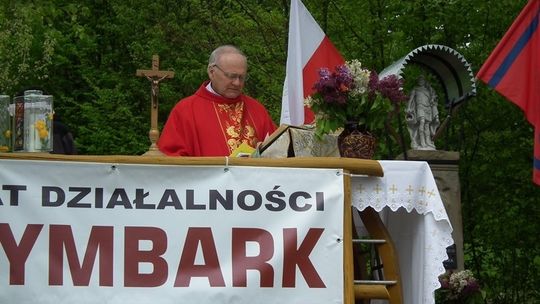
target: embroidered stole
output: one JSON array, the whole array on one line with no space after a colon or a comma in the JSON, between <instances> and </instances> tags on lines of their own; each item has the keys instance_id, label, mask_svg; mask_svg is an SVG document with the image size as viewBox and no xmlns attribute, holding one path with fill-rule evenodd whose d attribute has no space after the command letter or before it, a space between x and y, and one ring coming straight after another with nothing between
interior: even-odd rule
<instances>
[{"instance_id":1,"label":"embroidered stole","mask_svg":"<svg viewBox=\"0 0 540 304\"><path fill-rule=\"evenodd\" d=\"M249 114L245 109L244 102L240 101L232 104L225 104L214 102L214 109L219 122L224 139L230 152L234 151L239 146L243 143L245 143L252 147L256 147L258 140L256 136L255 128L252 124L252 119L248 119Z\"/></svg>"}]
</instances>

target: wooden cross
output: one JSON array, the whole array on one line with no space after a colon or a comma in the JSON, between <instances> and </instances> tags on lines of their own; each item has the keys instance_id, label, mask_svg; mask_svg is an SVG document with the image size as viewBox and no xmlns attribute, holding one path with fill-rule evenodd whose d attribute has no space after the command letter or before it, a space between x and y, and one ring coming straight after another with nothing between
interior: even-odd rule
<instances>
[{"instance_id":1,"label":"wooden cross","mask_svg":"<svg viewBox=\"0 0 540 304\"><path fill-rule=\"evenodd\" d=\"M144 70L138 69L135 76L144 77L151 81L151 127L149 132L149 136L151 143L148 151L143 155L162 155L158 148L156 143L159 138L158 121L158 105L159 83L165 79L169 79L174 77L174 72L168 71L159 71L159 55L153 55L152 60L152 70Z\"/></svg>"}]
</instances>

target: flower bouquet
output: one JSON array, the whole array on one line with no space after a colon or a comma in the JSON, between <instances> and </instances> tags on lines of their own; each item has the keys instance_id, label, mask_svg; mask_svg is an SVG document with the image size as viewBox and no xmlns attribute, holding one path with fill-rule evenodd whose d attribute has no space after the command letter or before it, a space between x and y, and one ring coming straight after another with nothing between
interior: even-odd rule
<instances>
[{"instance_id":1,"label":"flower bouquet","mask_svg":"<svg viewBox=\"0 0 540 304\"><path fill-rule=\"evenodd\" d=\"M334 72L325 67L319 70L319 79L314 86L315 93L304 101L305 105L310 108L316 114L316 134L320 137L343 127L348 123L357 123L361 129L373 131L382 129L389 113L393 110L394 104L408 99L402 89L403 81L393 74L380 80L377 73L363 68L361 62L355 59L347 62L343 65L336 66Z\"/></svg>"},{"instance_id":2,"label":"flower bouquet","mask_svg":"<svg viewBox=\"0 0 540 304\"><path fill-rule=\"evenodd\" d=\"M439 280L441 284L441 288L436 291L435 295L437 304L455 304L453 303L468 304L483 303L482 293L478 281L474 278L473 274L469 269L457 272L447 272L439 277Z\"/></svg>"},{"instance_id":3,"label":"flower bouquet","mask_svg":"<svg viewBox=\"0 0 540 304\"><path fill-rule=\"evenodd\" d=\"M398 103L408 99L402 90L402 80L396 76L392 75L379 79L377 73L363 68L359 60L347 61L344 65L336 66L334 72L325 67L319 70L319 79L314 86L315 92L311 97L306 98L305 105L315 113L316 135L319 138L340 128L344 128L343 132L338 136L338 147L342 157L349 157L369 159L373 157L376 149L376 132L383 129L390 114L396 108Z\"/></svg>"}]
</instances>

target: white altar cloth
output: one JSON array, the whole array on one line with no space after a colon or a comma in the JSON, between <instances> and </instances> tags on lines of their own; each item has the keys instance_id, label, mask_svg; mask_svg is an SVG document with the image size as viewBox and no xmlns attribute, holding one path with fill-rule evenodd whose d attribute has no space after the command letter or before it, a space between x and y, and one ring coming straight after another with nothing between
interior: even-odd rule
<instances>
[{"instance_id":1,"label":"white altar cloth","mask_svg":"<svg viewBox=\"0 0 540 304\"><path fill-rule=\"evenodd\" d=\"M418 161L380 161L384 173L384 177L359 176L355 175L352 179L352 204L360 211L370 206L378 211L390 234L398 252L398 260L400 268L404 304L434 304L434 291L440 287L438 276L445 272L443 261L449 259L445 249L454 243L451 235L452 227L442 201L430 168L426 162Z\"/></svg>"}]
</instances>

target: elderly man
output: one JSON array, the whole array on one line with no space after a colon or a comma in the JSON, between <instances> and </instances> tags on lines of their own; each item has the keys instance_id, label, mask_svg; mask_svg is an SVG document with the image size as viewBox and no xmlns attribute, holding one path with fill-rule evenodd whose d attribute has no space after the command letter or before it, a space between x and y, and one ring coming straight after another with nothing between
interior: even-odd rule
<instances>
[{"instance_id":1,"label":"elderly man","mask_svg":"<svg viewBox=\"0 0 540 304\"><path fill-rule=\"evenodd\" d=\"M277 128L264 106L256 100L242 93L247 76L247 58L237 47L226 45L217 48L210 55L207 71L210 80L204 82L194 94L180 101L172 110L165 125L157 144L161 152L167 155L176 156L228 156L237 148L244 143L254 148Z\"/></svg>"}]
</instances>

